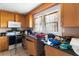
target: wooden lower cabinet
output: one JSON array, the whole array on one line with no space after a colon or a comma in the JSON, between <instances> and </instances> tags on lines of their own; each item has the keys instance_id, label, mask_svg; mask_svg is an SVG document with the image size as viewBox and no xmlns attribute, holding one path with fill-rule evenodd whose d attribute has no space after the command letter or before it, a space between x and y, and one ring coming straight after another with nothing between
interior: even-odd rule
<instances>
[{"instance_id":1,"label":"wooden lower cabinet","mask_svg":"<svg viewBox=\"0 0 79 59\"><path fill-rule=\"evenodd\" d=\"M9 45L8 44L8 37L6 36L1 36L0 39L0 52L7 50L8 50Z\"/></svg>"},{"instance_id":2,"label":"wooden lower cabinet","mask_svg":"<svg viewBox=\"0 0 79 59\"><path fill-rule=\"evenodd\" d=\"M64 52L52 47L46 45L45 48L45 55L48 56L73 56L69 54L68 53Z\"/></svg>"},{"instance_id":3,"label":"wooden lower cabinet","mask_svg":"<svg viewBox=\"0 0 79 59\"><path fill-rule=\"evenodd\" d=\"M27 38L23 38L22 41L23 48L27 51L25 52L28 52L29 55L37 55L36 42L37 41L33 41L35 40L29 37L25 37Z\"/></svg>"},{"instance_id":4,"label":"wooden lower cabinet","mask_svg":"<svg viewBox=\"0 0 79 59\"><path fill-rule=\"evenodd\" d=\"M37 46L37 41L35 39L28 37L26 37L26 42L27 48L26 49L29 54L29 55L33 55L34 56L38 55Z\"/></svg>"},{"instance_id":5,"label":"wooden lower cabinet","mask_svg":"<svg viewBox=\"0 0 79 59\"><path fill-rule=\"evenodd\" d=\"M27 47L27 43L25 37L22 39L22 45L25 50Z\"/></svg>"},{"instance_id":6,"label":"wooden lower cabinet","mask_svg":"<svg viewBox=\"0 0 79 59\"><path fill-rule=\"evenodd\" d=\"M44 55L44 45L40 43L42 42L40 42L35 39L30 37L26 37L23 41L24 41L23 46L28 53L29 55L33 56L37 56Z\"/></svg>"},{"instance_id":7,"label":"wooden lower cabinet","mask_svg":"<svg viewBox=\"0 0 79 59\"><path fill-rule=\"evenodd\" d=\"M37 47L36 43L29 41L27 41L27 50L30 55L35 55L33 56L38 55L37 52L37 50L36 45Z\"/></svg>"}]
</instances>

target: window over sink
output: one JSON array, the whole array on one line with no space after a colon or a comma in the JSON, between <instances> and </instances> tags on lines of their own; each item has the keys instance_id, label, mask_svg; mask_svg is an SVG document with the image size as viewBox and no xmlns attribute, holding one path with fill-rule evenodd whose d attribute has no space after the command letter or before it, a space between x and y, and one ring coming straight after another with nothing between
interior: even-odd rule
<instances>
[{"instance_id":1,"label":"window over sink","mask_svg":"<svg viewBox=\"0 0 79 59\"><path fill-rule=\"evenodd\" d=\"M39 13L34 15L35 25L35 29L34 27L35 31L35 32L39 32L48 33L52 33L58 35L62 35L62 30L60 22L61 21L60 16L61 16L60 13L60 5L56 5L58 6L52 7Z\"/></svg>"}]
</instances>

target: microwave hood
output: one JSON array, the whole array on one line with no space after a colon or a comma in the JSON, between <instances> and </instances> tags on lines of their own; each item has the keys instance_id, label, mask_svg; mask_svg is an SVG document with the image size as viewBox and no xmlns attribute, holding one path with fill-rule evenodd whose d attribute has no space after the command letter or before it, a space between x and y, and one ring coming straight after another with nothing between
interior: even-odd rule
<instances>
[{"instance_id":1,"label":"microwave hood","mask_svg":"<svg viewBox=\"0 0 79 59\"><path fill-rule=\"evenodd\" d=\"M19 22L9 21L8 23L8 27L11 28L20 28L21 26L21 22Z\"/></svg>"}]
</instances>

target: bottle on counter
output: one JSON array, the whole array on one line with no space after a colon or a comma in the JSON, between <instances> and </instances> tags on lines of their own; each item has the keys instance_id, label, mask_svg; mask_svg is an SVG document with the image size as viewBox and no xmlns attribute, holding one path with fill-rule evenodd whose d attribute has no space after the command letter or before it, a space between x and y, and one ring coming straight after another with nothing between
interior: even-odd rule
<instances>
[{"instance_id":1,"label":"bottle on counter","mask_svg":"<svg viewBox=\"0 0 79 59\"><path fill-rule=\"evenodd\" d=\"M66 41L65 40L64 38L61 38L61 42L62 44Z\"/></svg>"},{"instance_id":2,"label":"bottle on counter","mask_svg":"<svg viewBox=\"0 0 79 59\"><path fill-rule=\"evenodd\" d=\"M45 35L45 41L48 41L48 35Z\"/></svg>"}]
</instances>

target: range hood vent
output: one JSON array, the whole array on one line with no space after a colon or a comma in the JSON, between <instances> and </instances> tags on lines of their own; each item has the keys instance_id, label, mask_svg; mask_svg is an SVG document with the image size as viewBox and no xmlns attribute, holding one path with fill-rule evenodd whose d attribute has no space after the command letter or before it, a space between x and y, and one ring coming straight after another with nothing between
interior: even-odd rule
<instances>
[{"instance_id":1,"label":"range hood vent","mask_svg":"<svg viewBox=\"0 0 79 59\"><path fill-rule=\"evenodd\" d=\"M8 28L20 28L21 26L21 22L19 22L9 21L8 24Z\"/></svg>"}]
</instances>

